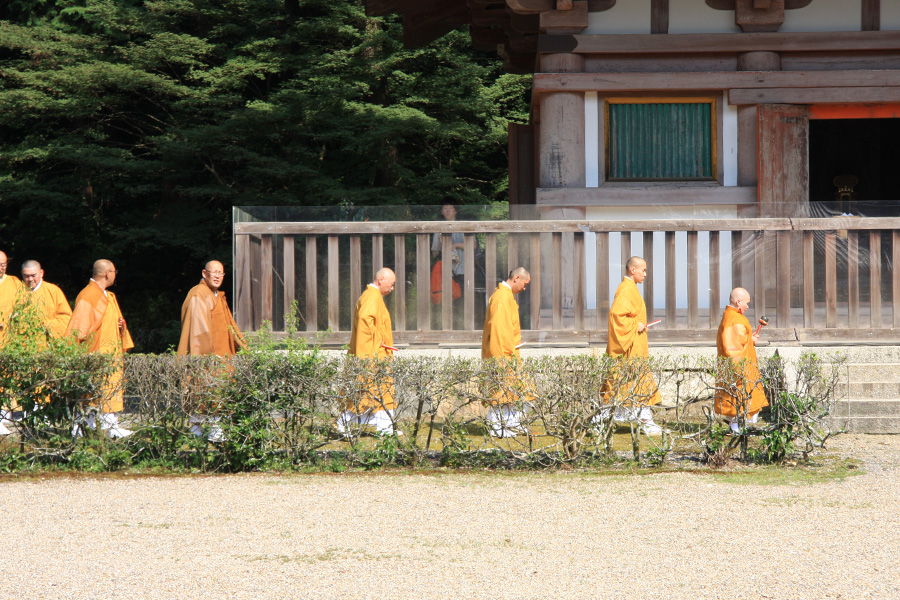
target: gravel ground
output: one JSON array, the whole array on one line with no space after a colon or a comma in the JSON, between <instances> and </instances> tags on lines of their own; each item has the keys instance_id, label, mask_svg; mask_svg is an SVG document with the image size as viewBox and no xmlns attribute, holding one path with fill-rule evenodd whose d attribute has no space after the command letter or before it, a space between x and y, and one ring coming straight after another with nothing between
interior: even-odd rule
<instances>
[{"instance_id":1,"label":"gravel ground","mask_svg":"<svg viewBox=\"0 0 900 600\"><path fill-rule=\"evenodd\" d=\"M716 475L684 472L643 475L606 475L575 473L263 475L116 478L62 477L0 480L0 501L8 518L4 534L6 571L0 599L192 598L591 598L704 598L851 599L900 597L900 436L844 436L833 441L833 451L863 460L865 474L822 483L781 485L746 484Z\"/></svg>"}]
</instances>

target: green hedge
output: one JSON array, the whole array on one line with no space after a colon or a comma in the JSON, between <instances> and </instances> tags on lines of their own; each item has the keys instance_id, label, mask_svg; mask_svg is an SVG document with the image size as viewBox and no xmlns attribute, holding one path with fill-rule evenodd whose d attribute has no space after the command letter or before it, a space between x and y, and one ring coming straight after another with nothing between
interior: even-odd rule
<instances>
[{"instance_id":1,"label":"green hedge","mask_svg":"<svg viewBox=\"0 0 900 600\"><path fill-rule=\"evenodd\" d=\"M602 355L524 360L514 363L458 359L412 358L373 363L348 357L337 358L293 342L284 347L265 340L228 361L213 357L180 357L172 354L126 356L125 367L126 408L120 422L135 433L115 442L87 426L85 400L106 384L111 366L102 356L71 351L0 352L0 384L8 407L12 402L27 410L23 420L10 425L15 432L2 440L0 467L9 471L54 465L93 471L140 467L231 472L253 470L309 468L326 469L373 468L385 465L533 467L598 464L625 460L655 466L673 456L719 464L731 459L778 461L821 447L835 431L830 427L835 387L842 377L841 360L808 354L793 364L777 357L760 362L763 383L772 406L763 422L745 427L743 436L727 436L727 423L712 414L712 394L726 386L729 370L713 360L682 359L621 362ZM346 437L339 436L334 423L344 408L374 388L376 397L388 386L372 386L372 381L392 382L398 436L377 436L369 426L350 428ZM638 426L609 418L619 408L626 408L636 400L635 375L649 368L666 398L666 408L655 408L657 422L668 430L661 436L647 437ZM486 402L501 392L524 411L524 433L507 439L489 436ZM199 425L205 434L220 426L225 439L212 442L191 433L191 414L214 417ZM72 438L72 427L79 422L88 435Z\"/></svg>"}]
</instances>

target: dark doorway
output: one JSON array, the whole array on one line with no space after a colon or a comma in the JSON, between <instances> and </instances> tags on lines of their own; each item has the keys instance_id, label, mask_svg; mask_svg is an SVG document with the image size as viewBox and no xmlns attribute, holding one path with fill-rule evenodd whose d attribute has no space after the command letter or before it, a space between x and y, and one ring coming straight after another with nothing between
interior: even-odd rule
<instances>
[{"instance_id":1,"label":"dark doorway","mask_svg":"<svg viewBox=\"0 0 900 600\"><path fill-rule=\"evenodd\" d=\"M809 189L811 202L834 202L837 189L833 183L836 176L851 175L858 180L855 190L856 203L851 212L868 216L900 216L900 119L888 119L811 119L809 123ZM844 203L843 210L849 206Z\"/></svg>"}]
</instances>

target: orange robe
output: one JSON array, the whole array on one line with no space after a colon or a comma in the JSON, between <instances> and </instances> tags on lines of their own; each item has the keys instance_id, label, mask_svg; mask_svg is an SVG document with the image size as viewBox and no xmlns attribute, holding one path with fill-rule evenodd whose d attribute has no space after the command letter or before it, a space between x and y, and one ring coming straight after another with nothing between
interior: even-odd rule
<instances>
[{"instance_id":1,"label":"orange robe","mask_svg":"<svg viewBox=\"0 0 900 600\"><path fill-rule=\"evenodd\" d=\"M53 338L62 338L66 333L72 311L64 294L59 287L43 280L39 287L31 293L31 301L41 311L48 334Z\"/></svg>"},{"instance_id":2,"label":"orange robe","mask_svg":"<svg viewBox=\"0 0 900 600\"><path fill-rule=\"evenodd\" d=\"M608 343L606 353L611 356L645 362L649 355L647 330L638 334L638 323L647 323L646 306L635 281L625 276L617 289L608 315ZM647 406L658 404L661 400L657 386L648 365L641 365L639 380L629 392L639 396L639 404ZM616 382L616 373L606 384L604 395L608 398L614 385L622 387L623 381Z\"/></svg>"},{"instance_id":3,"label":"orange robe","mask_svg":"<svg viewBox=\"0 0 900 600\"><path fill-rule=\"evenodd\" d=\"M521 342L521 334L519 314L519 308L511 289L501 281L489 299L483 331L482 352L482 358L519 357L520 353L517 347Z\"/></svg>"},{"instance_id":4,"label":"orange robe","mask_svg":"<svg viewBox=\"0 0 900 600\"><path fill-rule=\"evenodd\" d=\"M239 348L245 347L246 343L233 317L224 293L220 289L217 294L202 280L189 291L183 304L181 316L182 330L177 353L181 355L197 355L214 354L220 356L234 356Z\"/></svg>"},{"instance_id":5,"label":"orange robe","mask_svg":"<svg viewBox=\"0 0 900 600\"><path fill-rule=\"evenodd\" d=\"M114 369L103 391L100 406L101 412L121 412L125 406L123 400L124 352L135 347L127 327L120 329L118 323L123 316L114 293L103 290L92 280L77 296L73 313L68 325L67 333L73 334L78 341L84 344L90 352L98 352L112 355Z\"/></svg>"},{"instance_id":6,"label":"orange robe","mask_svg":"<svg viewBox=\"0 0 900 600\"><path fill-rule=\"evenodd\" d=\"M392 322L382 294L378 288L369 284L358 300L354 309L352 330L348 354L362 358L381 360L387 360L393 358L393 351L383 346L393 346ZM352 412L361 413L370 409L376 412L383 410L392 410L396 407L392 378L386 377L379 383L372 376L364 381L365 391L360 394L357 401L348 401L346 408Z\"/></svg>"},{"instance_id":7,"label":"orange robe","mask_svg":"<svg viewBox=\"0 0 900 600\"><path fill-rule=\"evenodd\" d=\"M18 295L23 287L21 280L14 276L8 275L4 275L0 283L0 348L3 348L7 333L7 325Z\"/></svg>"},{"instance_id":8,"label":"orange robe","mask_svg":"<svg viewBox=\"0 0 900 600\"><path fill-rule=\"evenodd\" d=\"M753 330L747 318L732 306L726 306L717 334L717 356L721 358L730 358L734 363L736 381L721 380L717 382L714 407L716 413L735 418L739 412L748 416L752 416L768 405L762 385L755 347L752 337ZM739 385L744 390L737 398L721 388L733 387L736 391Z\"/></svg>"},{"instance_id":9,"label":"orange robe","mask_svg":"<svg viewBox=\"0 0 900 600\"><path fill-rule=\"evenodd\" d=\"M520 359L521 332L519 314L519 307L509 285L501 281L490 298L485 316L482 344L482 358L507 361L505 380L500 389L493 392L488 403L496 406L514 404L517 400L526 401L532 399L533 391L529 381L517 376L514 363Z\"/></svg>"}]
</instances>

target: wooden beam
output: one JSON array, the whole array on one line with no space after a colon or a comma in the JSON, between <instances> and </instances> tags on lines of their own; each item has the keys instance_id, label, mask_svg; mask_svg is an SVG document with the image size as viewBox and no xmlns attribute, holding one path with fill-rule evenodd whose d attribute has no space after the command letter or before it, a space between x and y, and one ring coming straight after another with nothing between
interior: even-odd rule
<instances>
[{"instance_id":1,"label":"wooden beam","mask_svg":"<svg viewBox=\"0 0 900 600\"><path fill-rule=\"evenodd\" d=\"M824 87L820 88L780 88L758 89L728 89L729 104L736 105L781 104L814 104L877 103L893 103L900 102L900 87ZM900 78L900 73L896 72L896 77Z\"/></svg>"},{"instance_id":2,"label":"wooden beam","mask_svg":"<svg viewBox=\"0 0 900 600\"><path fill-rule=\"evenodd\" d=\"M309 235L313 234L333 236L381 233L386 234L421 234L427 238L433 233L498 233L523 234L553 231L569 232L658 231L728 231L789 230L831 231L842 230L900 230L900 217L833 217L829 218L772 218L631 220L619 221L581 219L577 220L491 221L435 221L431 222L413 221L403 222L395 221L343 222L336 223L322 222L252 222L234 224L234 235L251 234L259 235L272 234ZM515 243L511 239L510 248Z\"/></svg>"},{"instance_id":3,"label":"wooden beam","mask_svg":"<svg viewBox=\"0 0 900 600\"><path fill-rule=\"evenodd\" d=\"M263 321L268 321L271 329L271 325L273 321L273 294L274 272L273 240L271 235L263 235L261 243L261 317Z\"/></svg>"},{"instance_id":4,"label":"wooden beam","mask_svg":"<svg viewBox=\"0 0 900 600\"><path fill-rule=\"evenodd\" d=\"M533 93L592 91L603 92L646 91L668 91L705 89L710 90L723 90L737 88L769 88L872 87L900 87L900 77L895 70L864 71L843 70L839 71L717 72L684 72L670 73L662 72L640 73L535 73L534 78Z\"/></svg>"},{"instance_id":5,"label":"wooden beam","mask_svg":"<svg viewBox=\"0 0 900 600\"><path fill-rule=\"evenodd\" d=\"M644 206L661 204L694 206L699 205L755 205L757 201L757 187L726 187L715 184L707 185L673 184L645 184L636 183L624 185L612 184L593 188L536 188L536 203L542 207L605 206L615 205Z\"/></svg>"},{"instance_id":6,"label":"wooden beam","mask_svg":"<svg viewBox=\"0 0 900 600\"><path fill-rule=\"evenodd\" d=\"M652 34L620 34L594 35L586 34L543 36L538 40L538 52L573 52L581 54L661 54L734 53L758 51L787 52L826 52L900 49L900 31L871 31L859 32L840 32L743 33L685 34L656 35Z\"/></svg>"}]
</instances>

